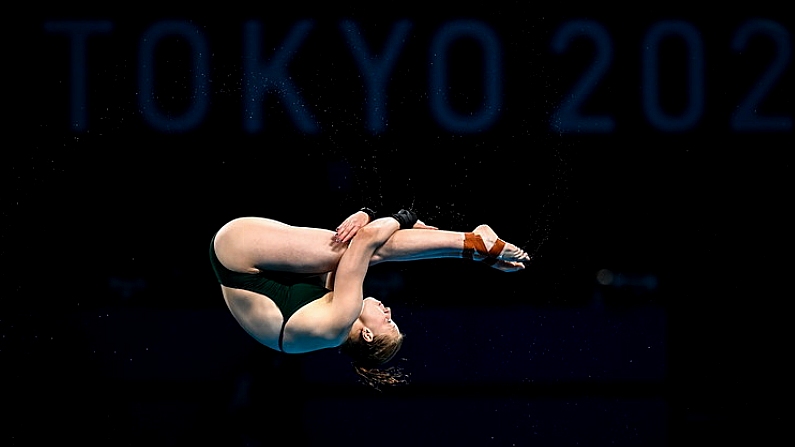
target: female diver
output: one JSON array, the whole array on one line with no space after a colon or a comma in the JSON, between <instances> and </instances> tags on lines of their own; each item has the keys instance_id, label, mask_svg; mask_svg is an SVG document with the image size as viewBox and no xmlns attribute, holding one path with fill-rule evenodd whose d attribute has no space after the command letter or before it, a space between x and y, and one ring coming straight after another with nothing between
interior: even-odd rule
<instances>
[{"instance_id":1,"label":"female diver","mask_svg":"<svg viewBox=\"0 0 795 447\"><path fill-rule=\"evenodd\" d=\"M393 358L402 344L403 336L392 318L391 310L376 299L363 297L363 283L369 266L381 262L460 257L482 261L502 271L522 270L530 258L523 250L498 238L490 227L483 225L468 233L441 230L420 222L413 211L402 210L392 216L376 219L372 210L364 208L345 219L335 232L323 229L289 225L272 219L253 217L236 218L225 225L213 236L210 247L210 259L227 305L237 322L260 343L272 349L287 353L304 353L322 349L338 347L352 358L354 369L365 382L372 386L403 383L406 378L398 368L379 369L379 366Z\"/></svg>"}]
</instances>

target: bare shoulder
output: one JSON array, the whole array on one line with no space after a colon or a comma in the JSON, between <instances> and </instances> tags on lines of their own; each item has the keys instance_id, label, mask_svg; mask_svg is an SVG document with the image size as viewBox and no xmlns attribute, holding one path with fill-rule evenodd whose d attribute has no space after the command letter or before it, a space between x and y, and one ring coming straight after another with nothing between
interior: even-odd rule
<instances>
[{"instance_id":1,"label":"bare shoulder","mask_svg":"<svg viewBox=\"0 0 795 447\"><path fill-rule=\"evenodd\" d=\"M294 313L285 326L284 343L286 352L306 352L336 347L344 342L354 321L344 321L334 314L331 300L332 292L323 297L308 304Z\"/></svg>"}]
</instances>

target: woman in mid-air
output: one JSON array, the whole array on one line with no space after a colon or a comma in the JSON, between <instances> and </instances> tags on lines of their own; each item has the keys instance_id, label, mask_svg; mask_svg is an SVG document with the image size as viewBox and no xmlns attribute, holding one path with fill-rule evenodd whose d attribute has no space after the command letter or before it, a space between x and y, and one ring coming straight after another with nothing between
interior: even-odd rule
<instances>
[{"instance_id":1,"label":"woman in mid-air","mask_svg":"<svg viewBox=\"0 0 795 447\"><path fill-rule=\"evenodd\" d=\"M530 258L523 250L498 238L490 227L481 224L472 232L445 231L422 223L413 211L403 210L389 217L377 218L371 210L365 208L346 218L336 231L289 225L272 219L253 217L236 218L225 225L213 236L210 247L210 259L228 308L241 326L260 343L275 350L287 353L304 353L321 349L338 347L352 358L354 368L364 381L373 386L401 383L405 380L398 368L379 369L379 366L393 358L402 344L403 336L392 318L391 309L372 297L364 298L363 285L368 266L387 261L403 261L438 258L465 258L482 261L495 268L509 272L523 269Z\"/></svg>"}]
</instances>

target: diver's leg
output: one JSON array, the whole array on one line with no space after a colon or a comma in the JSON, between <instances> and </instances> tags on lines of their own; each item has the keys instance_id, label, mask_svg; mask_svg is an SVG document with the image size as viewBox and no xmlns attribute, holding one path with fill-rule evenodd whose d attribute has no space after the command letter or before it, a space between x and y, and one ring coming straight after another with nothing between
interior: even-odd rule
<instances>
[{"instance_id":1,"label":"diver's leg","mask_svg":"<svg viewBox=\"0 0 795 447\"><path fill-rule=\"evenodd\" d=\"M461 258L465 233L443 230L419 229L409 229L396 231L375 253L371 260L371 264L377 264L382 262L403 261L444 258Z\"/></svg>"},{"instance_id":2,"label":"diver's leg","mask_svg":"<svg viewBox=\"0 0 795 447\"><path fill-rule=\"evenodd\" d=\"M304 273L325 273L334 269L346 247L334 242L335 232L328 230L314 228L293 226L271 219L252 217L234 219L222 227L215 236L215 251L222 264L231 270L255 274L259 270L274 270Z\"/></svg>"},{"instance_id":3,"label":"diver's leg","mask_svg":"<svg viewBox=\"0 0 795 447\"><path fill-rule=\"evenodd\" d=\"M259 269L287 271L305 273L324 273L334 270L347 245L336 243L334 231L316 228L292 226L268 218L237 218L220 229L215 238L216 253L221 263L231 270L252 273L256 273ZM444 230L418 229L408 229L395 232L374 254L370 263L393 262L445 258L463 258L464 243L467 233ZM512 270L516 267L523 267L520 263L530 259L522 250L510 243L506 243L500 254L500 261L496 268ZM471 233L481 237L487 250L491 249L500 238L486 225L481 225ZM483 253L475 253L474 260L484 259Z\"/></svg>"},{"instance_id":4,"label":"diver's leg","mask_svg":"<svg viewBox=\"0 0 795 447\"><path fill-rule=\"evenodd\" d=\"M491 253L492 257L499 259L494 267L503 270L511 270L522 267L521 262L529 260L529 256L517 246L500 240L492 229L486 225L480 225L471 233L442 230L419 229L399 230L388 239L376 252L371 260L371 264L393 261L405 261L442 258L458 258L463 257L464 253L465 240L473 235L483 241L483 250L477 250L473 257L477 260L485 259L488 253L495 245L499 248L499 253Z\"/></svg>"}]
</instances>

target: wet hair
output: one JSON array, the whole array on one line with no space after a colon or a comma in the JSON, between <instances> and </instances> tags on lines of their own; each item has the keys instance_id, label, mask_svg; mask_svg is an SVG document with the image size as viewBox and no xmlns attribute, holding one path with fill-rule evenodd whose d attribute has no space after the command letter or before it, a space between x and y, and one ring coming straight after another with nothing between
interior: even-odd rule
<instances>
[{"instance_id":1,"label":"wet hair","mask_svg":"<svg viewBox=\"0 0 795 447\"><path fill-rule=\"evenodd\" d=\"M366 342L360 333L350 335L340 347L340 351L352 358L352 366L363 383L377 390L382 386L404 385L408 383L408 374L404 373L402 368L393 366L384 368L380 366L393 359L402 346L404 335L400 334L396 337L392 335L383 334L375 336L371 342Z\"/></svg>"}]
</instances>

